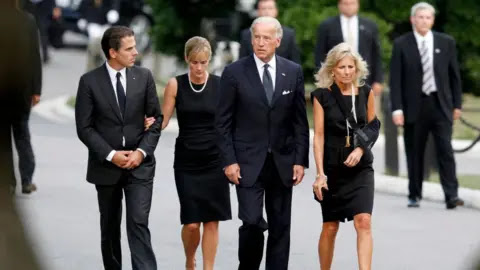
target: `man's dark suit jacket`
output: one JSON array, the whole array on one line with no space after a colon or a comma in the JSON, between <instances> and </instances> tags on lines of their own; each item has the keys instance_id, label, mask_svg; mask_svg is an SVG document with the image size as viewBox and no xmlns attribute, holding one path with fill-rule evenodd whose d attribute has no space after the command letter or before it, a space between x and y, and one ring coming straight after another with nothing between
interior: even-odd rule
<instances>
[{"instance_id":1,"label":"man's dark suit jacket","mask_svg":"<svg viewBox=\"0 0 480 270\"><path fill-rule=\"evenodd\" d=\"M144 68L135 66L126 70L126 102L125 117L121 115L112 84L105 64L83 75L80 80L78 89L75 109L77 132L80 139L89 149L87 181L95 184L106 185L113 185L119 180L123 170L105 159L112 150L135 150L139 147L146 152L147 156L139 166L131 171L134 177L141 179L153 179L155 171L155 163L154 152L160 136L162 116L156 91L154 80L150 71ZM148 130L144 131L144 116L157 118L155 122ZM125 147L122 146L122 136L125 136Z\"/></svg>"},{"instance_id":2,"label":"man's dark suit jacket","mask_svg":"<svg viewBox=\"0 0 480 270\"><path fill-rule=\"evenodd\" d=\"M414 123L418 115L419 108L421 104L421 99L423 79L423 71L417 43L413 32L410 32L397 38L394 43L390 67L390 86L392 107L392 111L402 109L406 123ZM437 88L438 96L442 110L451 122L454 108L461 108L461 81L457 59L456 46L455 42L453 38L445 34L433 32L434 44L434 60L433 58L435 80Z\"/></svg>"},{"instance_id":3,"label":"man's dark suit jacket","mask_svg":"<svg viewBox=\"0 0 480 270\"><path fill-rule=\"evenodd\" d=\"M235 62L226 67L221 78L221 86L216 114L216 129L219 136L219 147L225 166L238 163L240 167L240 186L245 187L252 186L256 181L262 168L267 155L268 149L270 149L280 176L285 186L290 187L293 183L293 165L300 165L308 167L309 142L309 131L306 113L304 91L304 81L301 66L279 56L276 56L276 81L272 105L269 104L252 54Z\"/></svg>"},{"instance_id":4,"label":"man's dark suit jacket","mask_svg":"<svg viewBox=\"0 0 480 270\"><path fill-rule=\"evenodd\" d=\"M301 64L300 52L295 39L295 31L288 27L282 26L283 31L283 35L280 46L276 50L276 54L287 59L292 61L298 64ZM251 55L253 54L253 50L251 40L251 34L250 29L244 29L241 33L240 52L239 56L240 58Z\"/></svg>"},{"instance_id":5,"label":"man's dark suit jacket","mask_svg":"<svg viewBox=\"0 0 480 270\"><path fill-rule=\"evenodd\" d=\"M379 39L377 25L372 21L358 16L358 26L359 30L358 39L358 49L359 53L367 63L370 74L367 79L367 83L370 85L374 82L383 83L383 73ZM341 26L340 16L336 16L328 19L321 23L317 31L317 40L315 52L315 65L319 68L325 59L328 52L335 46L340 43L344 42Z\"/></svg>"}]
</instances>

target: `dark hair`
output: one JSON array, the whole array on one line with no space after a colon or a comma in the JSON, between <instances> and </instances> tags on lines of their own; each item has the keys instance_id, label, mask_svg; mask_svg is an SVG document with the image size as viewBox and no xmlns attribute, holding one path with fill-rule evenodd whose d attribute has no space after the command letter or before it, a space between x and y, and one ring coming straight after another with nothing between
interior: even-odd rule
<instances>
[{"instance_id":1,"label":"dark hair","mask_svg":"<svg viewBox=\"0 0 480 270\"><path fill-rule=\"evenodd\" d=\"M257 0L255 3L254 8L257 9L258 9L258 6L260 2L268 1L272 1L276 4L274 5L277 6L276 0Z\"/></svg>"},{"instance_id":2,"label":"dark hair","mask_svg":"<svg viewBox=\"0 0 480 270\"><path fill-rule=\"evenodd\" d=\"M135 36L133 30L125 26L113 26L109 28L108 28L103 35L101 42L102 49L107 59L110 59L109 49L119 50L121 45L121 39L125 37Z\"/></svg>"}]
</instances>

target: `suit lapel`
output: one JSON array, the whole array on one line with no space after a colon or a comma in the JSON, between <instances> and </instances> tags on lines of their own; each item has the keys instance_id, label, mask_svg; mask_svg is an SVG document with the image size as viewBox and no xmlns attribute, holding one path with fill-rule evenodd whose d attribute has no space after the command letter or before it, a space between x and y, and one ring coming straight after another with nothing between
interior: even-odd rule
<instances>
[{"instance_id":1,"label":"suit lapel","mask_svg":"<svg viewBox=\"0 0 480 270\"><path fill-rule=\"evenodd\" d=\"M126 102L125 115L128 115L129 109L132 105L131 103L132 99L131 97L133 96L138 89L137 84L137 82L134 69L132 68L127 68L126 71Z\"/></svg>"},{"instance_id":2,"label":"suit lapel","mask_svg":"<svg viewBox=\"0 0 480 270\"><path fill-rule=\"evenodd\" d=\"M442 56L442 44L440 44L440 40L438 36L435 32L432 32L433 36L433 60L434 76L437 88L437 92L438 90L438 89L441 84L439 83L440 77L438 69L439 67L440 59Z\"/></svg>"},{"instance_id":3,"label":"suit lapel","mask_svg":"<svg viewBox=\"0 0 480 270\"><path fill-rule=\"evenodd\" d=\"M409 45L408 48L409 52L408 55L412 56L413 61L415 61L419 69L423 72L423 69L421 63L421 58L417 43L414 35L412 31L407 38L408 44Z\"/></svg>"},{"instance_id":4,"label":"suit lapel","mask_svg":"<svg viewBox=\"0 0 480 270\"><path fill-rule=\"evenodd\" d=\"M98 79L99 85L100 83L101 88L105 95L114 113L121 122L123 122L123 121L118 104L115 94L115 92L105 63L102 68L102 72L97 74L99 74Z\"/></svg>"},{"instance_id":5,"label":"suit lapel","mask_svg":"<svg viewBox=\"0 0 480 270\"><path fill-rule=\"evenodd\" d=\"M260 98L266 106L268 106L268 102L264 88L254 59L252 54L246 62L245 64L246 66L245 71L246 69L246 76L252 87L251 86L252 91L254 91L256 95L260 97Z\"/></svg>"},{"instance_id":6,"label":"suit lapel","mask_svg":"<svg viewBox=\"0 0 480 270\"><path fill-rule=\"evenodd\" d=\"M365 53L365 46L364 48L365 43L364 40L366 32L365 26L364 22L362 18L358 17L358 50L359 54L364 56L368 54Z\"/></svg>"},{"instance_id":7,"label":"suit lapel","mask_svg":"<svg viewBox=\"0 0 480 270\"><path fill-rule=\"evenodd\" d=\"M276 101L282 93L282 87L286 75L285 70L283 63L279 57L276 57L276 69L275 88L271 106L272 106L272 108Z\"/></svg>"},{"instance_id":8,"label":"suit lapel","mask_svg":"<svg viewBox=\"0 0 480 270\"><path fill-rule=\"evenodd\" d=\"M333 33L335 33L335 34L339 40L339 42L335 44L341 43L346 41L344 40L343 35L342 29L340 16L337 16L335 22L334 27L337 29L334 29Z\"/></svg>"}]
</instances>

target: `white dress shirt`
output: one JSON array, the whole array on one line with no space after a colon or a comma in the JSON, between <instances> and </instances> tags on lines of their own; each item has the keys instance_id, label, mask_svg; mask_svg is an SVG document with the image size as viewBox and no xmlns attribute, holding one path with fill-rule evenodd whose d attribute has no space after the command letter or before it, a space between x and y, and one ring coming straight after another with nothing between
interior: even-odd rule
<instances>
[{"instance_id":1,"label":"white dress shirt","mask_svg":"<svg viewBox=\"0 0 480 270\"><path fill-rule=\"evenodd\" d=\"M359 26L358 17L359 16L355 15L351 17L347 17L342 14L341 13L340 18L341 26L343 38L344 42L345 42L349 43L353 48L357 53L358 51L358 46ZM350 29L351 40L351 45L349 41L349 31Z\"/></svg>"},{"instance_id":2,"label":"white dress shirt","mask_svg":"<svg viewBox=\"0 0 480 270\"><path fill-rule=\"evenodd\" d=\"M420 52L422 45L422 44L424 40L426 41L427 51L429 58L430 64L432 68L433 69L434 65L434 44L433 35L432 31L426 32L428 33L424 36L423 36L416 31L414 30L413 32L415 37L419 52ZM432 69L433 74L430 78L430 82L432 86L430 93L433 93L437 91L437 88L435 80L435 75L434 71ZM401 115L403 114L403 110L399 109L392 112L393 116L397 115Z\"/></svg>"},{"instance_id":3,"label":"white dress shirt","mask_svg":"<svg viewBox=\"0 0 480 270\"><path fill-rule=\"evenodd\" d=\"M273 90L275 91L276 73L276 57L274 54L272 58L267 64L269 65L268 70L271 76L273 86ZM253 53L254 58L257 68L260 78L263 84L263 80L264 66L266 63L261 60L254 54Z\"/></svg>"},{"instance_id":4,"label":"white dress shirt","mask_svg":"<svg viewBox=\"0 0 480 270\"><path fill-rule=\"evenodd\" d=\"M120 78L120 82L122 85L125 92L125 97L127 92L126 83L126 69L125 67L118 71L111 67L107 61L106 63L106 67L114 90L114 94L118 105L117 86L117 74L119 71L121 75ZM106 160L111 161L116 152L116 150L112 150L106 158ZM144 158L146 157L146 153L143 149L137 148L137 150L138 150L143 154ZM125 138L123 135L122 140L122 146L125 146Z\"/></svg>"}]
</instances>

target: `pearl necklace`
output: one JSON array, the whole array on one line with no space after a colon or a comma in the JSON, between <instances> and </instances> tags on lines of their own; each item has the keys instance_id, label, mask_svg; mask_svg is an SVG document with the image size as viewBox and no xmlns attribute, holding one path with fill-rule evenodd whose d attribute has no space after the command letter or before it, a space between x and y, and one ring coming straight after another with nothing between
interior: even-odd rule
<instances>
[{"instance_id":1,"label":"pearl necklace","mask_svg":"<svg viewBox=\"0 0 480 270\"><path fill-rule=\"evenodd\" d=\"M209 74L210 73L206 72L206 77L205 82L202 88L198 90L195 89L192 84L190 77L190 72L186 73L188 74L188 78L189 84L191 88L194 92L199 93L203 92L203 90L204 90L206 86L208 81Z\"/></svg>"}]
</instances>

